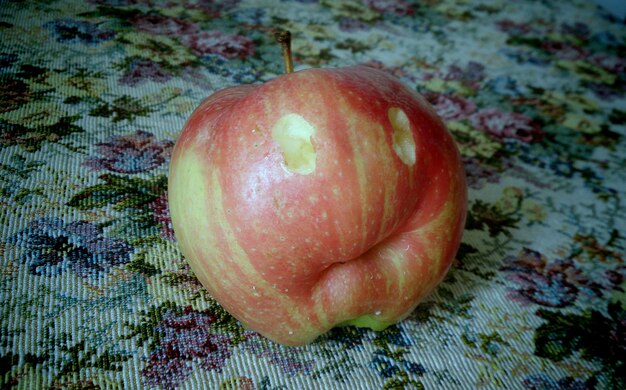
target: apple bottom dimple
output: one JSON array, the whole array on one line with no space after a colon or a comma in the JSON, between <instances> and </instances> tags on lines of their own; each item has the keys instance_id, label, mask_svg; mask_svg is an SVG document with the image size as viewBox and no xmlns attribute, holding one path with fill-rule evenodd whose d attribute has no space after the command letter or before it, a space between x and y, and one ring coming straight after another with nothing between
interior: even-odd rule
<instances>
[{"instance_id":1,"label":"apple bottom dimple","mask_svg":"<svg viewBox=\"0 0 626 390\"><path fill-rule=\"evenodd\" d=\"M380 330L404 318L412 311L419 301L435 287L443 276L442 269L446 270L449 264L445 258L448 254L443 251L429 250L427 243L433 239L433 232L419 231L402 233L389 238L358 258L347 262L334 264L326 270L315 287L314 303L326 308L328 326L354 325ZM446 219L448 213L443 213L441 220Z\"/></svg>"}]
</instances>

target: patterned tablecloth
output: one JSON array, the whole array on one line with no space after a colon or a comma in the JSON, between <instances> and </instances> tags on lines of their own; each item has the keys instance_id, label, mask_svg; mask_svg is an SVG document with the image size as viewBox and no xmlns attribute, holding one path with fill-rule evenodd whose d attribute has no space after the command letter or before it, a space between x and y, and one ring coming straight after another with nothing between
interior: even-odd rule
<instances>
[{"instance_id":1,"label":"patterned tablecloth","mask_svg":"<svg viewBox=\"0 0 626 390\"><path fill-rule=\"evenodd\" d=\"M452 388L614 389L626 387L626 211L626 27L589 1L426 0L417 5L404 0L210 1L175 2L162 0L1 1L0 6L0 311L0 383L6 388L216 388L227 389ZM180 252L171 227L167 203L167 174L171 149L188 115L206 95L227 86L268 81L281 73L283 60L270 32L278 26L292 30L296 69L366 64L396 75L409 87L422 93L445 120L463 154L469 185L469 212L463 241L456 260L444 282L404 321L379 333L350 327L335 329L306 347L283 347L239 326L200 286Z\"/></svg>"}]
</instances>

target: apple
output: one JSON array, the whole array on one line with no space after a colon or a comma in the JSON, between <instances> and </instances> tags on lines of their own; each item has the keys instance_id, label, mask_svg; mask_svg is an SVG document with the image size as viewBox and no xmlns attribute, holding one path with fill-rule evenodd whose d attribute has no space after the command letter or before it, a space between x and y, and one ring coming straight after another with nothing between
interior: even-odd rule
<instances>
[{"instance_id":1,"label":"apple","mask_svg":"<svg viewBox=\"0 0 626 390\"><path fill-rule=\"evenodd\" d=\"M443 279L459 247L466 214L467 190L463 166L453 138L427 101L392 76L372 68L360 66L344 68L311 69L285 74L263 84L235 86L219 91L204 100L186 122L172 154L169 179L169 203L174 231L182 251L195 274L213 297L245 326L283 345L305 345L335 326L352 325L380 330L407 317L421 300Z\"/></svg>"}]
</instances>

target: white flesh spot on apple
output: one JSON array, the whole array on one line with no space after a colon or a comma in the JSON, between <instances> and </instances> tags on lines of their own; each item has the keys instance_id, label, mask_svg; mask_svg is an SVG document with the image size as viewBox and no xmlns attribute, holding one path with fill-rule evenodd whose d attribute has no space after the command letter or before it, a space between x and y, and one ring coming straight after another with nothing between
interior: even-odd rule
<instances>
[{"instance_id":1,"label":"white flesh spot on apple","mask_svg":"<svg viewBox=\"0 0 626 390\"><path fill-rule=\"evenodd\" d=\"M388 110L388 116L394 131L392 136L393 148L395 152L405 165L412 166L416 163L415 143L411 129L411 126L408 118L404 111L397 107L393 107Z\"/></svg>"},{"instance_id":2,"label":"white flesh spot on apple","mask_svg":"<svg viewBox=\"0 0 626 390\"><path fill-rule=\"evenodd\" d=\"M276 123L272 130L272 137L279 145L284 161L284 166L288 171L305 175L314 172L316 167L316 152L311 140L315 132L315 128L301 116L297 114L291 113L281 117Z\"/></svg>"}]
</instances>

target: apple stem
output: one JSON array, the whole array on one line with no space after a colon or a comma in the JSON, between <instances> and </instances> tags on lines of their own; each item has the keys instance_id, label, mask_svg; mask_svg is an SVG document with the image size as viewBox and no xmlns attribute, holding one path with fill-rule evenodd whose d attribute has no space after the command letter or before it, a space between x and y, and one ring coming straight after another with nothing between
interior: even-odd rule
<instances>
[{"instance_id":1,"label":"apple stem","mask_svg":"<svg viewBox=\"0 0 626 390\"><path fill-rule=\"evenodd\" d=\"M283 58L284 62L285 72L288 73L293 73L294 69L293 64L291 49L291 35L290 31L286 30L279 30L275 32L275 38L277 42L281 45Z\"/></svg>"}]
</instances>

